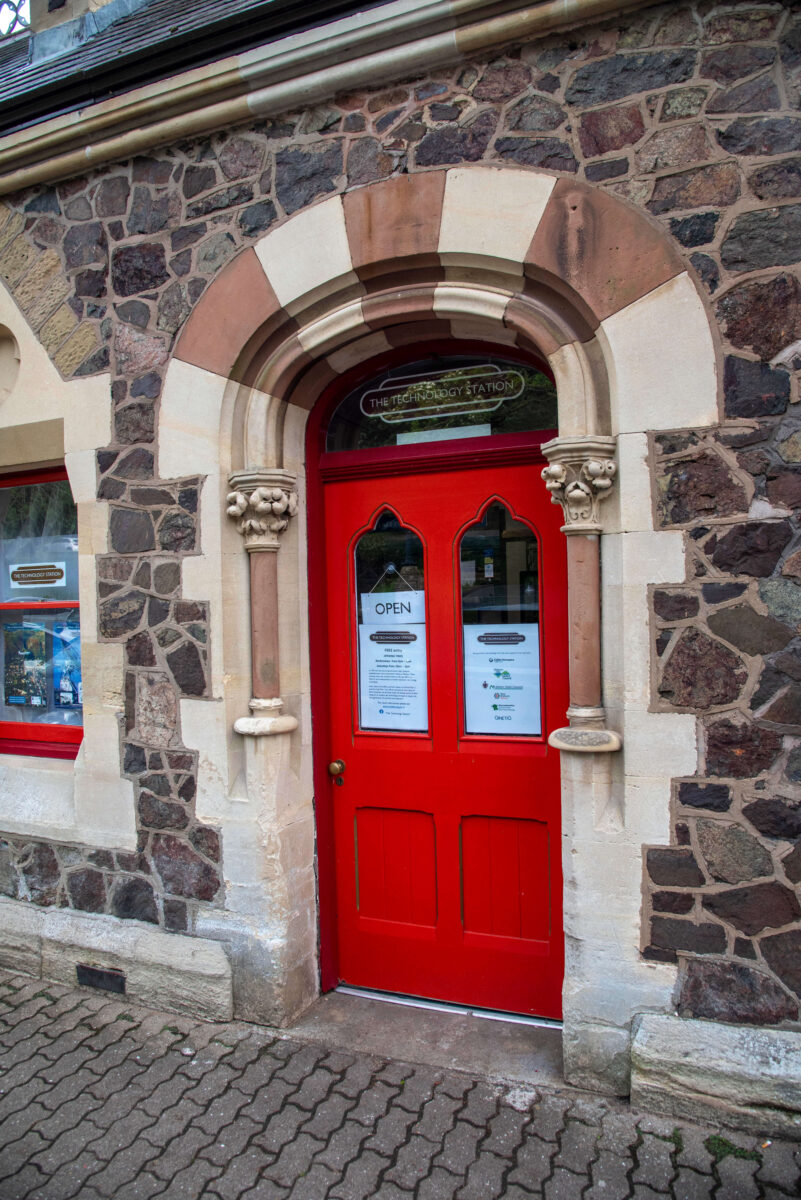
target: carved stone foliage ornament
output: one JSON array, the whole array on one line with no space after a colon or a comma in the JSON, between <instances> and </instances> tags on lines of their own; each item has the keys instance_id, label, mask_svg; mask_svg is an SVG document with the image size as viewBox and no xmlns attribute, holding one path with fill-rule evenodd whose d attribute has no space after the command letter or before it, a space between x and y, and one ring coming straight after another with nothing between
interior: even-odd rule
<instances>
[{"instance_id":1,"label":"carved stone foliage ornament","mask_svg":"<svg viewBox=\"0 0 801 1200\"><path fill-rule=\"evenodd\" d=\"M279 535L285 530L298 509L298 500L295 488L295 477L292 473L277 469L272 471L250 472L239 472L232 475L229 481L233 489L227 496L227 515L236 521L238 530L243 535L247 550L277 550Z\"/></svg>"},{"instance_id":2,"label":"carved stone foliage ornament","mask_svg":"<svg viewBox=\"0 0 801 1200\"><path fill-rule=\"evenodd\" d=\"M601 529L599 508L601 501L610 495L617 471L614 459L615 438L597 436L576 438L556 438L541 447L550 464L542 470L542 477L554 503L562 505L565 521L564 532L568 534L584 534L599 533Z\"/></svg>"}]
</instances>

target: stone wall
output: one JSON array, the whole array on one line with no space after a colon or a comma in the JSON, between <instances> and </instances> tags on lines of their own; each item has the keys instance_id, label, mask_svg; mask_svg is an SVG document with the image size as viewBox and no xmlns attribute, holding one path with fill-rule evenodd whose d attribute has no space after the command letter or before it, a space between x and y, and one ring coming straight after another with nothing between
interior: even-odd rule
<instances>
[{"instance_id":1,"label":"stone wall","mask_svg":"<svg viewBox=\"0 0 801 1200\"><path fill-rule=\"evenodd\" d=\"M204 606L181 597L181 561L198 549L198 505L211 502L200 479L160 479L154 454L160 390L175 338L215 272L271 226L322 197L397 174L470 161L527 165L586 180L623 197L658 221L696 273L719 327L725 359L723 423L713 432L680 431L651 439L660 527L687 530L687 584L653 592L654 709L698 713L703 747L696 777L675 781L674 845L645 851L644 954L682 963L679 1011L746 1021L784 1021L798 1018L801 860L801 643L794 641L801 616L801 557L797 551L801 477L801 422L793 416L801 351L801 115L801 18L792 4L665 4L433 75L331 100L325 105L156 151L150 155L7 199L0 218L0 273L65 378L111 370L115 440L98 455L98 495L110 501L110 553L99 561L99 634L126 643L124 770L137 781L138 856L12 840L2 885L8 894L190 928L197 904L220 903L220 839L193 817L195 758L180 743L179 698L208 695L208 623ZM31 886L32 864L44 864L47 887Z\"/></svg>"}]
</instances>

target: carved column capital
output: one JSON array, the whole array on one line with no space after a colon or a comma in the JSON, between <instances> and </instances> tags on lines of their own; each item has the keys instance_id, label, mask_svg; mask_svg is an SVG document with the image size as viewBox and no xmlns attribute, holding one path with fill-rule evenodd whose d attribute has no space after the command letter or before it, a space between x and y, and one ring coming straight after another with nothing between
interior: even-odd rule
<instances>
[{"instance_id":1,"label":"carved column capital","mask_svg":"<svg viewBox=\"0 0 801 1200\"><path fill-rule=\"evenodd\" d=\"M600 502L610 495L617 471L614 459L616 438L603 436L554 438L541 447L550 465L542 470L542 477L554 503L562 505L565 522L562 530L567 534L597 534L601 532L600 513Z\"/></svg>"},{"instance_id":2,"label":"carved column capital","mask_svg":"<svg viewBox=\"0 0 801 1200\"><path fill-rule=\"evenodd\" d=\"M246 549L250 552L259 551L277 551L280 534L287 528L290 518L297 514L298 500L296 489L296 476L291 472L276 468L253 471L234 472L228 479L232 490L227 496L227 515L236 521L238 530L244 537Z\"/></svg>"}]
</instances>

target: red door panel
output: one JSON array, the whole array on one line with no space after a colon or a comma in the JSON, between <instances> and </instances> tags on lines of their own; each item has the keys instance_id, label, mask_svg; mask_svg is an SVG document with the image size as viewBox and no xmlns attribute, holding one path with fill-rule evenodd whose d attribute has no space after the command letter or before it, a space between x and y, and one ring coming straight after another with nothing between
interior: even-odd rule
<instances>
[{"instance_id":1,"label":"red door panel","mask_svg":"<svg viewBox=\"0 0 801 1200\"><path fill-rule=\"evenodd\" d=\"M557 513L541 483L539 463L530 462L331 481L323 484L325 615L328 645L327 732L320 740L328 761L341 757L347 765L339 786L322 773L317 778L328 794L334 851L338 979L352 984L504 1010L560 1017L563 964L561 901L559 756L547 746L547 732L563 723L568 702L565 550ZM458 542L493 498L538 534L542 733L534 736L465 735L462 654L462 587ZM357 597L354 562L355 545L386 508L423 543L426 612L425 636L428 665L428 731L403 733L359 728ZM488 557L482 569L491 581L494 568ZM498 690L496 708L502 712L505 692ZM491 678L488 687L512 686Z\"/></svg>"}]
</instances>

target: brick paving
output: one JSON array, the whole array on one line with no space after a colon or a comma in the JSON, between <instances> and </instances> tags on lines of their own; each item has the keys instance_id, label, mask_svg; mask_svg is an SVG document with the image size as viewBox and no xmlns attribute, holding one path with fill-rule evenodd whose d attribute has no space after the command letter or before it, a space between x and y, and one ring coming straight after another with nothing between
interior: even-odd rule
<instances>
[{"instance_id":1,"label":"brick paving","mask_svg":"<svg viewBox=\"0 0 801 1200\"><path fill-rule=\"evenodd\" d=\"M801 1195L801 1146L631 1111L626 1105L567 1089L534 1089L312 1045L245 1023L212 1024L146 1009L124 999L0 972L0 1200L264 1200L527 1200L622 1200L669 1196L679 1200L778 1200Z\"/></svg>"}]
</instances>

